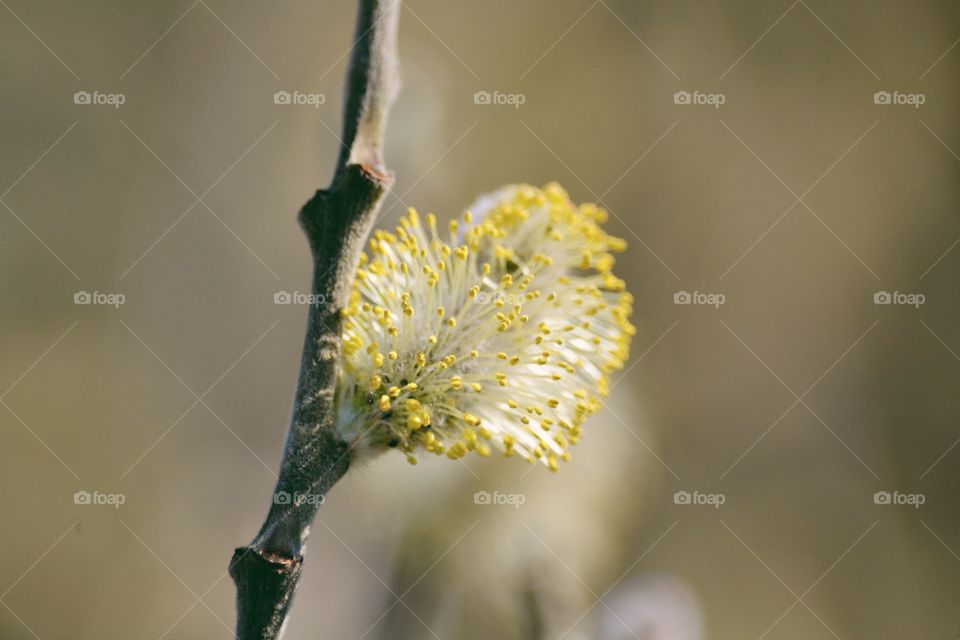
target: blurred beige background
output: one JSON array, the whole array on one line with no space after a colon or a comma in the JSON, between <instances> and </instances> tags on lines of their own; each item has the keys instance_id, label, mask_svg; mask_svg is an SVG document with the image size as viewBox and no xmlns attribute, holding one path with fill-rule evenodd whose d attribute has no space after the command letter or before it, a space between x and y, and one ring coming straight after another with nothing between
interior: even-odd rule
<instances>
[{"instance_id":1,"label":"blurred beige background","mask_svg":"<svg viewBox=\"0 0 960 640\"><path fill-rule=\"evenodd\" d=\"M959 11L953 2L658 2L615 0L449 2L410 0L402 14L400 46L405 83L388 135L388 163L398 177L381 222L391 226L407 203L448 218L481 193L507 183L561 181L578 201L601 201L611 212L610 229L630 242L618 268L636 297L634 354L568 465L556 475L512 461L433 462L413 468L391 455L348 475L321 510L287 638L847 639L956 638L960 632L960 520L956 504L960 395L960 247ZM232 549L255 534L270 500L299 360L306 309L272 302L276 291L308 291L309 254L294 220L298 207L329 179L337 155L341 90L355 16L352 1L44 2L5 0L1 3L0 216L0 487L0 639L231 638L234 590L225 570ZM123 494L122 506L73 504L77 491ZM523 496L520 507L474 504L477 490ZM474 103L478 90L523 95L521 106ZM124 295L121 306L74 304L80 291ZM873 304L883 291L924 295L922 306ZM683 291L724 295L722 306L674 304ZM277 91L324 95L323 104L274 104ZM877 491L922 497L922 506L874 504ZM675 503L677 491L722 498L722 506ZM97 100L124 104L74 104L78 90Z\"/></svg>"}]
</instances>

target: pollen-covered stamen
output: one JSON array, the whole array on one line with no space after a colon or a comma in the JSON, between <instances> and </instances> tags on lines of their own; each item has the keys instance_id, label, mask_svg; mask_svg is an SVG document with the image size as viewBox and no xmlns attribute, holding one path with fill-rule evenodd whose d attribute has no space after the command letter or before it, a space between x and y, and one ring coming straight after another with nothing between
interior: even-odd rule
<instances>
[{"instance_id":1,"label":"pollen-covered stamen","mask_svg":"<svg viewBox=\"0 0 960 640\"><path fill-rule=\"evenodd\" d=\"M376 231L370 242L370 252L362 257L348 307L344 311L344 361L338 386L339 416L337 425L345 439L366 448L398 447L414 462L417 449L456 459L470 452L488 456L493 448L556 468L559 460L569 459L568 447L577 442L584 419L599 408L598 396L606 395L609 374L623 366L634 330L629 321L632 299L612 273L614 251L623 250L623 241L606 235L599 226L606 214L592 205L574 206L560 188L552 184L542 191L528 186L509 187L476 203L477 222L470 212L448 224L444 234L431 213L424 221L411 209L394 233Z\"/></svg>"}]
</instances>

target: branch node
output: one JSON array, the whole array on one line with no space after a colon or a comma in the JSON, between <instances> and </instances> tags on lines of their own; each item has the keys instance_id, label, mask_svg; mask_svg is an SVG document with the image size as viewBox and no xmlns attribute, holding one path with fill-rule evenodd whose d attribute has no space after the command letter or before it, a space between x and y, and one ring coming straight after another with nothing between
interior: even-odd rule
<instances>
[{"instance_id":1,"label":"branch node","mask_svg":"<svg viewBox=\"0 0 960 640\"><path fill-rule=\"evenodd\" d=\"M237 585L238 637L247 640L268 640L280 637L302 569L303 557L281 557L274 553L264 554L250 547L236 548L230 564L230 573Z\"/></svg>"}]
</instances>

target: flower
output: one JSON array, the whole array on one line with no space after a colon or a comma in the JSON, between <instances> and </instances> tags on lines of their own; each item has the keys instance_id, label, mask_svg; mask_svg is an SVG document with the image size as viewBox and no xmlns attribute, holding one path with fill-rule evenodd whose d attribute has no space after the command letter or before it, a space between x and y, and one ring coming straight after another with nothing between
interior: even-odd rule
<instances>
[{"instance_id":1,"label":"flower","mask_svg":"<svg viewBox=\"0 0 960 640\"><path fill-rule=\"evenodd\" d=\"M612 273L615 252L624 250L625 242L602 231L607 212L591 204L575 206L561 187L552 183L541 190L527 185L508 186L483 198L442 233L432 213L424 220L411 208L394 233L376 230L357 271L348 306L343 311L343 357L338 379L336 428L355 454L399 447L413 465L421 450L457 460L471 451L487 457L494 449L557 469L559 460L569 460L568 447L578 441L585 418L600 408L599 398L607 395L609 375L623 367L635 329L629 322L633 297Z\"/></svg>"}]
</instances>

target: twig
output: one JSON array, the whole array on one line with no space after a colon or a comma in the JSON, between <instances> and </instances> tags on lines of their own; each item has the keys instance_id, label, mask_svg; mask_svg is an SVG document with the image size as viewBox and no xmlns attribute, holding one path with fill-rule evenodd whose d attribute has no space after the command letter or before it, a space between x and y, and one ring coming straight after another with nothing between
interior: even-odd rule
<instances>
[{"instance_id":1,"label":"twig","mask_svg":"<svg viewBox=\"0 0 960 640\"><path fill-rule=\"evenodd\" d=\"M336 369L340 355L341 309L345 307L361 249L393 177L384 166L382 150L386 118L400 87L396 42L400 0L360 0L354 45L346 89L342 148L333 180L327 189L318 191L301 209L298 219L307 236L313 256L313 292L320 303L310 307L294 407L273 502L261 530L250 545L236 549L229 569L237 588L237 637L241 640L274 640L281 636L302 569L304 546L322 497L345 473L349 465L349 448L333 430Z\"/></svg>"}]
</instances>

